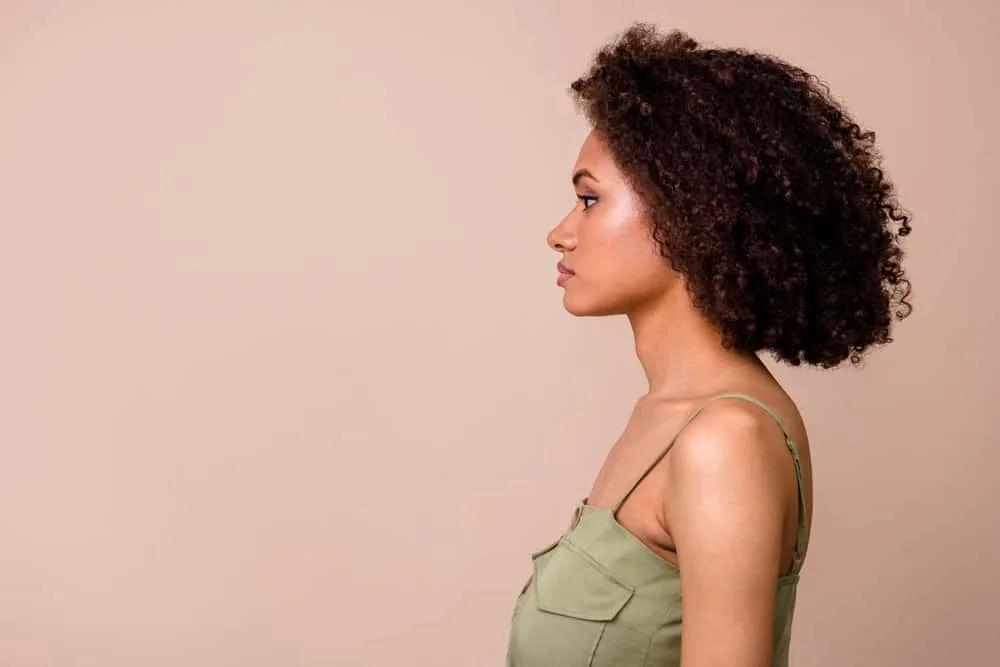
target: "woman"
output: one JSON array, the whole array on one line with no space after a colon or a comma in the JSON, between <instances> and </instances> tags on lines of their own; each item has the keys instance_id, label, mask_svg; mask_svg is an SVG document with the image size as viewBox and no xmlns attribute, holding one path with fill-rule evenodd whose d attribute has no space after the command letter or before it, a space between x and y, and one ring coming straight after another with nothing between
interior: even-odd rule
<instances>
[{"instance_id":1,"label":"woman","mask_svg":"<svg viewBox=\"0 0 1000 667\"><path fill-rule=\"evenodd\" d=\"M515 605L507 660L509 667L761 667L787 664L796 589L806 550L812 507L812 480L808 437L795 405L757 357L765 351L780 361L831 368L847 361L857 364L871 347L890 342L890 325L910 312L898 238L911 230L879 165L873 133L862 131L812 75L772 57L738 50L703 48L683 33L661 34L639 23L599 52L589 72L570 86L592 127L571 174L579 204L548 234L548 243L560 256L558 281L566 310L577 316L624 314L629 318L648 387L560 541L533 555L533 573Z\"/></svg>"}]
</instances>

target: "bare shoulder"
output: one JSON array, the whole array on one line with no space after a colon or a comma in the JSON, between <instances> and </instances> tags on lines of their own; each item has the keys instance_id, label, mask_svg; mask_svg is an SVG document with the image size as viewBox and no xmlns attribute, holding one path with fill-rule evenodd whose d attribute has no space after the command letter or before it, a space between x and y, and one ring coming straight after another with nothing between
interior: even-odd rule
<instances>
[{"instance_id":1,"label":"bare shoulder","mask_svg":"<svg viewBox=\"0 0 1000 667\"><path fill-rule=\"evenodd\" d=\"M781 428L775 418L759 406L744 400L719 400L709 404L681 431L665 463L669 491L665 521L677 547L679 559L697 554L704 565L712 561L705 553L727 554L727 558L758 558L775 566L790 559L798 511L798 483L788 446Z\"/></svg>"},{"instance_id":2,"label":"bare shoulder","mask_svg":"<svg viewBox=\"0 0 1000 667\"><path fill-rule=\"evenodd\" d=\"M679 433L671 456L674 468L696 473L701 470L717 473L731 469L735 472L747 466L771 465L779 461L783 463L782 470L786 467L789 455L785 439L780 426L773 416L757 405L745 400L731 399L715 401L709 404Z\"/></svg>"},{"instance_id":3,"label":"bare shoulder","mask_svg":"<svg viewBox=\"0 0 1000 667\"><path fill-rule=\"evenodd\" d=\"M768 411L747 400L713 400L682 429L664 462L667 476L664 526L673 543L681 580L685 649L692 662L722 664L732 655L732 646L750 647L759 659L752 664L770 664L778 579L791 571L798 530L798 483L788 445L779 423ZM795 422L792 436L802 423L787 402L779 408L783 423ZM724 635L727 641L719 644L719 637ZM777 400L767 403L773 410Z\"/></svg>"}]
</instances>

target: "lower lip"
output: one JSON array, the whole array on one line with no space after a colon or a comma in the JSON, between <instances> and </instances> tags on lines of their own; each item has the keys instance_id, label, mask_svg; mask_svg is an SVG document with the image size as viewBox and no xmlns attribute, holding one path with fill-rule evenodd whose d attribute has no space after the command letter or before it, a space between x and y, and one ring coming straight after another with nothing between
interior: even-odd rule
<instances>
[{"instance_id":1,"label":"lower lip","mask_svg":"<svg viewBox=\"0 0 1000 667\"><path fill-rule=\"evenodd\" d=\"M571 278L576 274L570 273L560 273L557 279L557 285L562 286Z\"/></svg>"}]
</instances>

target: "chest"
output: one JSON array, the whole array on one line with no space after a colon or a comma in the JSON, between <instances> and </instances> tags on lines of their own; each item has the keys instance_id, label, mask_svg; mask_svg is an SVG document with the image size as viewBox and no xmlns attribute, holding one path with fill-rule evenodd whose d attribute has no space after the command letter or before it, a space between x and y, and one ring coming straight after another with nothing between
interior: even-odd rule
<instances>
[{"instance_id":1,"label":"chest","mask_svg":"<svg viewBox=\"0 0 1000 667\"><path fill-rule=\"evenodd\" d=\"M680 603L679 578L675 570L659 559L614 522L613 517L604 508L583 507L569 530L556 543L532 555L532 576L516 603L508 653L508 667L528 667L536 665L550 667L616 666L621 667L644 665L651 654L656 657L655 664L679 664Z\"/></svg>"}]
</instances>

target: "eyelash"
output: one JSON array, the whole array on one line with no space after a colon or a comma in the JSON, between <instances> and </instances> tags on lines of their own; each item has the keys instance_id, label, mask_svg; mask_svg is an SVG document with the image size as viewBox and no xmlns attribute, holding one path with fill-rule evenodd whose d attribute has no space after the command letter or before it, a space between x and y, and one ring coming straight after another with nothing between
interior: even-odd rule
<instances>
[{"instance_id":1,"label":"eyelash","mask_svg":"<svg viewBox=\"0 0 1000 667\"><path fill-rule=\"evenodd\" d=\"M585 195L577 195L577 199L581 201L584 205L584 210L587 210L597 203L598 199L597 197ZM588 207L587 203L588 201L593 202Z\"/></svg>"}]
</instances>

